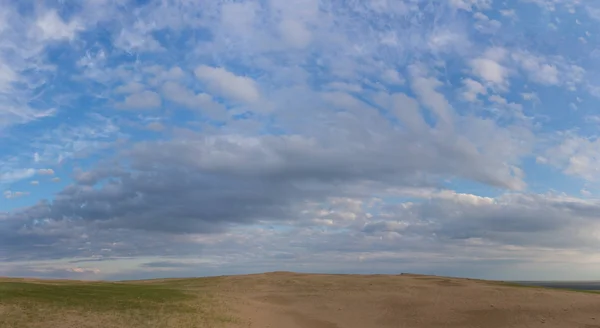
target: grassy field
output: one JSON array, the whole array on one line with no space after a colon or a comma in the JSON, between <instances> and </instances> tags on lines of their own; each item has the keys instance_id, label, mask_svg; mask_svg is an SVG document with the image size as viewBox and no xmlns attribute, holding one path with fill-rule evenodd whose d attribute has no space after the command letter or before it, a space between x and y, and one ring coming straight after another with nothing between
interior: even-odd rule
<instances>
[{"instance_id":1,"label":"grassy field","mask_svg":"<svg viewBox=\"0 0 600 328\"><path fill-rule=\"evenodd\" d=\"M153 327L202 328L274 327L289 328L389 328L395 327L432 328L505 328L538 327L553 328L576 327L600 327L597 315L600 304L600 294L594 291L562 290L506 282L417 275L342 275L304 274L289 272L272 272L262 274L186 279L170 279L117 282L89 282L60 280L0 279L0 328L120 328Z\"/></svg>"},{"instance_id":2,"label":"grassy field","mask_svg":"<svg viewBox=\"0 0 600 328\"><path fill-rule=\"evenodd\" d=\"M173 279L153 281L123 282L42 281L23 279L0 279L0 327L4 328L39 327L72 328L81 327L179 327L218 327L234 320L228 313L228 309L215 295L215 287L219 285L219 278L203 278L201 279Z\"/></svg>"}]
</instances>

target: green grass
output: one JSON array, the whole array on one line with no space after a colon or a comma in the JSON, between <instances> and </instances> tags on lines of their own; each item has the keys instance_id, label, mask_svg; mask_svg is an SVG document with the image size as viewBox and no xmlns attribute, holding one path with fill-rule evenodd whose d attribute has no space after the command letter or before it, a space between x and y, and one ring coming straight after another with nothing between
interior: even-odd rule
<instances>
[{"instance_id":1,"label":"green grass","mask_svg":"<svg viewBox=\"0 0 600 328\"><path fill-rule=\"evenodd\" d=\"M126 310L162 306L191 298L191 296L180 290L160 286L117 283L64 284L33 283L21 282L0 283L0 303L11 303L16 304L35 302L64 307L83 307L101 311Z\"/></svg>"},{"instance_id":2,"label":"green grass","mask_svg":"<svg viewBox=\"0 0 600 328\"><path fill-rule=\"evenodd\" d=\"M218 280L210 277L210 279L189 279L136 282L27 281L17 280L0 281L0 328L43 327L172 327L218 327L224 323L234 321L233 317L227 314L227 309L215 295L215 286Z\"/></svg>"}]
</instances>

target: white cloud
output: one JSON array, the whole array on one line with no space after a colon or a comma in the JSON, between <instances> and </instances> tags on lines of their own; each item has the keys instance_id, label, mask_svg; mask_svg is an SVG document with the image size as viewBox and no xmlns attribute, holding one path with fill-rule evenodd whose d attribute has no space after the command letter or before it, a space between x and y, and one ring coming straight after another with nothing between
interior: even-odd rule
<instances>
[{"instance_id":1,"label":"white cloud","mask_svg":"<svg viewBox=\"0 0 600 328\"><path fill-rule=\"evenodd\" d=\"M7 199L14 199L22 197L27 196L30 194L29 192L13 191L8 190L3 192L3 196Z\"/></svg>"},{"instance_id":2,"label":"white cloud","mask_svg":"<svg viewBox=\"0 0 600 328\"><path fill-rule=\"evenodd\" d=\"M401 93L397 93L392 96L393 108L394 113L407 128L414 131L419 132L425 131L428 127L421 114L419 104L415 99Z\"/></svg>"},{"instance_id":3,"label":"white cloud","mask_svg":"<svg viewBox=\"0 0 600 328\"><path fill-rule=\"evenodd\" d=\"M433 77L424 76L420 68L412 67L411 86L412 90L416 93L422 103L433 111L437 117L438 122L442 128L453 127L454 114L451 106L443 94L435 90L443 84L440 81Z\"/></svg>"},{"instance_id":4,"label":"white cloud","mask_svg":"<svg viewBox=\"0 0 600 328\"><path fill-rule=\"evenodd\" d=\"M110 147L113 142L119 138L126 138L125 134L121 132L116 120L112 119L94 113L88 114L86 118L76 124L62 124L56 128L43 131L43 134L29 140L27 147L38 153L38 165L53 166L57 164L65 165L75 158L85 158L88 154L96 152Z\"/></svg>"},{"instance_id":5,"label":"white cloud","mask_svg":"<svg viewBox=\"0 0 600 328\"><path fill-rule=\"evenodd\" d=\"M18 169L9 171L1 170L5 172L0 172L0 183L10 183L29 178L35 175L36 171L32 168L28 168L24 169Z\"/></svg>"},{"instance_id":6,"label":"white cloud","mask_svg":"<svg viewBox=\"0 0 600 328\"><path fill-rule=\"evenodd\" d=\"M152 123L148 123L146 126L147 129L153 131L158 132L162 131L166 129L165 125L159 122L150 122Z\"/></svg>"},{"instance_id":7,"label":"white cloud","mask_svg":"<svg viewBox=\"0 0 600 328\"><path fill-rule=\"evenodd\" d=\"M32 19L21 19L17 11L9 5L0 5L0 9L4 27L0 32L2 40L0 47L0 134L6 128L16 124L25 124L46 117L54 115L56 111L50 103L39 101L32 107L32 101L35 94L34 90L44 85L45 81L55 68L51 65L46 65L40 57L46 43L55 39L45 39L41 29L34 24L30 24ZM59 29L54 36L48 36L60 38L64 36ZM40 16L42 24L45 16ZM52 19L51 12L47 18Z\"/></svg>"},{"instance_id":8,"label":"white cloud","mask_svg":"<svg viewBox=\"0 0 600 328\"><path fill-rule=\"evenodd\" d=\"M484 9L489 8L492 3L492 0L450 0L449 2L451 6L455 7L455 8L464 10L468 11L472 11L474 9Z\"/></svg>"},{"instance_id":9,"label":"white cloud","mask_svg":"<svg viewBox=\"0 0 600 328\"><path fill-rule=\"evenodd\" d=\"M160 85L167 81L176 81L181 80L185 78L186 74L180 67L174 66L169 69L159 65L154 65L146 67L142 69L146 74L150 74L151 76L148 80L148 84L154 87L160 87Z\"/></svg>"},{"instance_id":10,"label":"white cloud","mask_svg":"<svg viewBox=\"0 0 600 328\"><path fill-rule=\"evenodd\" d=\"M471 61L471 66L474 74L487 82L498 85L504 85L508 83L507 79L510 72L505 67L495 60L490 58L476 58Z\"/></svg>"},{"instance_id":11,"label":"white cloud","mask_svg":"<svg viewBox=\"0 0 600 328\"><path fill-rule=\"evenodd\" d=\"M35 180L33 181L31 181L30 184L33 185L39 185L39 181Z\"/></svg>"},{"instance_id":12,"label":"white cloud","mask_svg":"<svg viewBox=\"0 0 600 328\"><path fill-rule=\"evenodd\" d=\"M162 85L161 94L167 99L185 106L191 108L197 107L198 103L196 96L192 91L175 82L169 81Z\"/></svg>"},{"instance_id":13,"label":"white cloud","mask_svg":"<svg viewBox=\"0 0 600 328\"><path fill-rule=\"evenodd\" d=\"M600 178L600 139L588 138L582 137L575 135L568 134L563 136L562 140L545 151L544 157L547 163L563 170L565 174L578 176L590 181L598 181Z\"/></svg>"},{"instance_id":14,"label":"white cloud","mask_svg":"<svg viewBox=\"0 0 600 328\"><path fill-rule=\"evenodd\" d=\"M161 92L165 98L171 101L182 105L190 109L194 109L214 119L223 120L228 116L224 106L214 101L211 96L205 93L201 93L195 94L190 90L177 83L172 81L167 81L162 87Z\"/></svg>"},{"instance_id":15,"label":"white cloud","mask_svg":"<svg viewBox=\"0 0 600 328\"><path fill-rule=\"evenodd\" d=\"M474 27L479 31L483 33L488 33L490 34L495 33L500 29L502 25L500 21L495 20L491 19L487 16L481 12L477 12L473 15L476 20L477 20Z\"/></svg>"},{"instance_id":16,"label":"white cloud","mask_svg":"<svg viewBox=\"0 0 600 328\"><path fill-rule=\"evenodd\" d=\"M279 29L284 41L289 45L295 48L302 49L308 46L312 38L311 33L303 23L298 21L289 19L285 19L279 24Z\"/></svg>"},{"instance_id":17,"label":"white cloud","mask_svg":"<svg viewBox=\"0 0 600 328\"><path fill-rule=\"evenodd\" d=\"M336 91L355 92L360 92L364 89L358 84L353 84L342 82L334 82L327 84L325 87L332 90Z\"/></svg>"},{"instance_id":18,"label":"white cloud","mask_svg":"<svg viewBox=\"0 0 600 328\"><path fill-rule=\"evenodd\" d=\"M596 124L600 123L600 116L598 115L589 115L585 117L585 121L590 123L594 123Z\"/></svg>"},{"instance_id":19,"label":"white cloud","mask_svg":"<svg viewBox=\"0 0 600 328\"><path fill-rule=\"evenodd\" d=\"M524 93L521 93L522 98L525 100L530 101L534 101L539 100L539 98L536 93L532 92L528 92Z\"/></svg>"},{"instance_id":20,"label":"white cloud","mask_svg":"<svg viewBox=\"0 0 600 328\"><path fill-rule=\"evenodd\" d=\"M169 69L169 70L165 72L160 72L162 73L158 76L169 80L177 80L182 78L186 75L185 74L181 68L176 66Z\"/></svg>"},{"instance_id":21,"label":"white cloud","mask_svg":"<svg viewBox=\"0 0 600 328\"><path fill-rule=\"evenodd\" d=\"M139 30L131 29L123 29L115 41L114 45L130 53L141 52L164 51L164 49L156 39L150 34L145 33Z\"/></svg>"},{"instance_id":22,"label":"white cloud","mask_svg":"<svg viewBox=\"0 0 600 328\"><path fill-rule=\"evenodd\" d=\"M39 169L37 172L37 174L42 175L54 175L55 173L53 169Z\"/></svg>"},{"instance_id":23,"label":"white cloud","mask_svg":"<svg viewBox=\"0 0 600 328\"><path fill-rule=\"evenodd\" d=\"M36 23L36 27L41 34L42 39L53 40L59 40L63 39L72 40L75 36L77 32L84 28L75 20L65 23L55 10L50 10L39 17Z\"/></svg>"},{"instance_id":24,"label":"white cloud","mask_svg":"<svg viewBox=\"0 0 600 328\"><path fill-rule=\"evenodd\" d=\"M230 2L226 3L222 6L220 11L221 13L220 21L221 25L229 30L234 34L238 34L242 37L250 37L250 33L256 30L254 26L258 9L258 3L249 2Z\"/></svg>"},{"instance_id":25,"label":"white cloud","mask_svg":"<svg viewBox=\"0 0 600 328\"><path fill-rule=\"evenodd\" d=\"M573 14L576 8L581 5L580 1L576 0L523 0L521 1L533 3L539 6L543 9L552 12L557 12L558 9L565 9L568 13ZM586 9L591 8L586 5L582 7Z\"/></svg>"},{"instance_id":26,"label":"white cloud","mask_svg":"<svg viewBox=\"0 0 600 328\"><path fill-rule=\"evenodd\" d=\"M119 94L126 94L137 93L141 92L145 89L144 85L138 82L133 81L126 84L120 86L115 89L115 92Z\"/></svg>"},{"instance_id":27,"label":"white cloud","mask_svg":"<svg viewBox=\"0 0 600 328\"><path fill-rule=\"evenodd\" d=\"M462 53L471 47L471 42L463 32L459 30L458 31L451 29L436 29L429 35L427 41L427 45L432 52L437 54L442 53Z\"/></svg>"},{"instance_id":28,"label":"white cloud","mask_svg":"<svg viewBox=\"0 0 600 328\"><path fill-rule=\"evenodd\" d=\"M231 98L240 101L250 103L257 102L260 98L260 94L256 82L251 78L244 76L238 76L220 67L213 67L202 65L195 69L195 74L197 78L205 83L211 91L223 96Z\"/></svg>"},{"instance_id":29,"label":"white cloud","mask_svg":"<svg viewBox=\"0 0 600 328\"><path fill-rule=\"evenodd\" d=\"M405 82L404 78L398 73L398 71L392 69L388 69L383 72L382 77L385 82L395 85L403 85Z\"/></svg>"},{"instance_id":30,"label":"white cloud","mask_svg":"<svg viewBox=\"0 0 600 328\"><path fill-rule=\"evenodd\" d=\"M132 94L126 97L124 102L117 104L116 108L129 109L154 109L160 107L162 103L160 95L155 92L146 90Z\"/></svg>"},{"instance_id":31,"label":"white cloud","mask_svg":"<svg viewBox=\"0 0 600 328\"><path fill-rule=\"evenodd\" d=\"M9 66L1 62L0 63L0 92L5 92L11 89L12 85L13 82L17 81L18 76L17 75Z\"/></svg>"},{"instance_id":32,"label":"white cloud","mask_svg":"<svg viewBox=\"0 0 600 328\"><path fill-rule=\"evenodd\" d=\"M531 80L535 82L547 85L556 85L560 83L559 72L556 66L546 62L544 59L528 53L521 52L512 54L512 58L519 63L522 68L527 72Z\"/></svg>"},{"instance_id":33,"label":"white cloud","mask_svg":"<svg viewBox=\"0 0 600 328\"><path fill-rule=\"evenodd\" d=\"M98 274L102 271L100 269L96 268L90 268L72 267L74 268L69 268L65 270L67 271L77 273L87 273Z\"/></svg>"},{"instance_id":34,"label":"white cloud","mask_svg":"<svg viewBox=\"0 0 600 328\"><path fill-rule=\"evenodd\" d=\"M462 93L462 97L466 100L470 102L472 102L476 101L479 95L485 95L487 92L487 88L480 83L472 79L468 78L462 81L465 87L464 86L464 91Z\"/></svg>"},{"instance_id":35,"label":"white cloud","mask_svg":"<svg viewBox=\"0 0 600 328\"><path fill-rule=\"evenodd\" d=\"M514 109L519 111L522 107L522 105L517 103L511 102L510 102L506 99L505 98L495 94L491 95L488 99L489 101L499 105L501 105L505 107Z\"/></svg>"},{"instance_id":36,"label":"white cloud","mask_svg":"<svg viewBox=\"0 0 600 328\"><path fill-rule=\"evenodd\" d=\"M501 15L505 17L513 18L513 19L517 18L517 15L515 10L513 9L502 9L504 10L500 10Z\"/></svg>"},{"instance_id":37,"label":"white cloud","mask_svg":"<svg viewBox=\"0 0 600 328\"><path fill-rule=\"evenodd\" d=\"M53 116L56 114L56 109L52 108L44 110L35 110L27 106L20 106L16 107L11 104L8 104L4 107L0 108L0 132L4 128L12 125L19 124L23 124L40 119Z\"/></svg>"}]
</instances>

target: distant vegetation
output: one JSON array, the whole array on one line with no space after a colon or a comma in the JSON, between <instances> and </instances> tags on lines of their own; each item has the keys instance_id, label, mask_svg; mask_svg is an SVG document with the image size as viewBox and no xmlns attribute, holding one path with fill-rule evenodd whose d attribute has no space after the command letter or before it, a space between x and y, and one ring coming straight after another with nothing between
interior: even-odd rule
<instances>
[{"instance_id":1,"label":"distant vegetation","mask_svg":"<svg viewBox=\"0 0 600 328\"><path fill-rule=\"evenodd\" d=\"M226 308L216 299L211 287L218 283L218 278L206 278L204 279L181 279L140 282L122 282L118 283L104 282L54 281L0 280L0 327L53 327L57 328L72 327L216 327L234 319L226 314Z\"/></svg>"}]
</instances>

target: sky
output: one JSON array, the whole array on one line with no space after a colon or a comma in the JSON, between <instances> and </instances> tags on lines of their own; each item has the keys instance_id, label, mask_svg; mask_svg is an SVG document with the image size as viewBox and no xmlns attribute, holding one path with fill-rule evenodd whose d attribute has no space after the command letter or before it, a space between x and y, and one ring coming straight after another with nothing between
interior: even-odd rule
<instances>
[{"instance_id":1,"label":"sky","mask_svg":"<svg viewBox=\"0 0 600 328\"><path fill-rule=\"evenodd\" d=\"M84 279L132 279L252 273L276 270L335 273L418 273L507 280L598 280L600 276L600 140L597 135L600 125L600 3L577 0L369 0L296 0L224 1L164 0L0 1L0 275Z\"/></svg>"}]
</instances>

